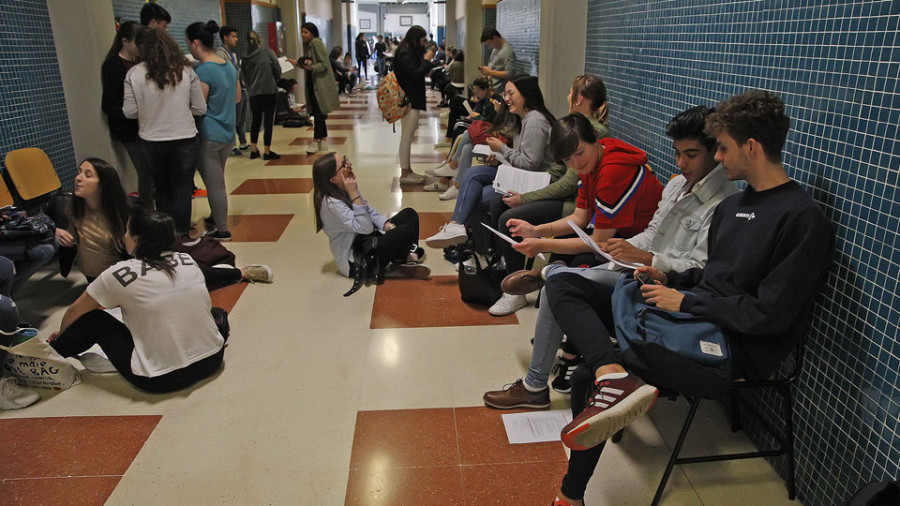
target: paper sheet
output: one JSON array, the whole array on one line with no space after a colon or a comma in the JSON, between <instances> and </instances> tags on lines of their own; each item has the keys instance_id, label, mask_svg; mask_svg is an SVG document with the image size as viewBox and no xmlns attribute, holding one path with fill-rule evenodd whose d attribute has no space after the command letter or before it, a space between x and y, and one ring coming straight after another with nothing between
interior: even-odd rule
<instances>
[{"instance_id":1,"label":"paper sheet","mask_svg":"<svg viewBox=\"0 0 900 506\"><path fill-rule=\"evenodd\" d=\"M517 244L517 242L510 237L482 222L481 224L490 231L502 239L510 244ZM538 253L538 257L545 261L546 261L546 257L542 253Z\"/></svg>"},{"instance_id":2,"label":"paper sheet","mask_svg":"<svg viewBox=\"0 0 900 506\"><path fill-rule=\"evenodd\" d=\"M547 411L507 414L502 415L503 420L509 443L514 444L560 441L560 434L563 427L572 421L572 415L570 410L553 410Z\"/></svg>"},{"instance_id":3,"label":"paper sheet","mask_svg":"<svg viewBox=\"0 0 900 506\"><path fill-rule=\"evenodd\" d=\"M464 107L467 111L469 115L473 114L475 112L474 111L470 104L468 100L464 100L463 105Z\"/></svg>"},{"instance_id":4,"label":"paper sheet","mask_svg":"<svg viewBox=\"0 0 900 506\"><path fill-rule=\"evenodd\" d=\"M478 144L473 147L472 152L474 156L482 156L487 157L492 155L496 157L500 156L500 153L492 151L489 145L483 144Z\"/></svg>"},{"instance_id":5,"label":"paper sheet","mask_svg":"<svg viewBox=\"0 0 900 506\"><path fill-rule=\"evenodd\" d=\"M567 220L568 224L582 240L586 244L597 254L608 261L616 265L632 270L645 265L641 263L629 263L616 260L606 252L602 251L597 243L578 226L572 220Z\"/></svg>"},{"instance_id":6,"label":"paper sheet","mask_svg":"<svg viewBox=\"0 0 900 506\"><path fill-rule=\"evenodd\" d=\"M287 72L292 70L295 68L292 63L288 61L286 56L280 56L282 57L278 57L278 59L281 69L282 72Z\"/></svg>"},{"instance_id":7,"label":"paper sheet","mask_svg":"<svg viewBox=\"0 0 900 506\"><path fill-rule=\"evenodd\" d=\"M536 172L519 169L506 164L501 164L498 168L497 174L494 180L493 185L494 189L499 193L505 194L512 191L522 194L541 189L547 186L550 182L550 174L546 172Z\"/></svg>"}]
</instances>

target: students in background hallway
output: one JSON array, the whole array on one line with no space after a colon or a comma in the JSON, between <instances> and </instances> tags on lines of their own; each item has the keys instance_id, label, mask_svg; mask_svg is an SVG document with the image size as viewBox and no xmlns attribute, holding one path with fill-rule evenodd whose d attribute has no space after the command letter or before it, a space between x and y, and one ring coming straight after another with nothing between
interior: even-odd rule
<instances>
[{"instance_id":1,"label":"students in background hallway","mask_svg":"<svg viewBox=\"0 0 900 506\"><path fill-rule=\"evenodd\" d=\"M138 146L138 120L126 118L123 112L124 83L127 72L136 64L139 53L135 40L140 25L133 21L127 21L121 24L111 47L101 67L102 91L101 108L107 116L110 134L113 139L124 146L137 174L139 195L144 202L152 206L154 201L153 188L153 175L143 158L142 152Z\"/></svg>"},{"instance_id":2,"label":"students in background hallway","mask_svg":"<svg viewBox=\"0 0 900 506\"><path fill-rule=\"evenodd\" d=\"M375 68L379 77L383 77L386 73L386 60L385 53L387 50L387 46L382 35L378 35L376 45L375 43L374 49L376 57Z\"/></svg>"},{"instance_id":3,"label":"students in background hallway","mask_svg":"<svg viewBox=\"0 0 900 506\"><path fill-rule=\"evenodd\" d=\"M338 109L340 105L337 88L334 81L333 69L323 42L319 37L319 30L314 23L307 22L301 25L301 36L304 48L304 58L300 61L299 66L306 71L306 89L307 111L313 117L314 127L314 143L309 145L307 153L312 154L328 150L327 138L328 134L326 124L327 114ZM298 65L297 60L290 60L294 65Z\"/></svg>"},{"instance_id":4,"label":"students in background hallway","mask_svg":"<svg viewBox=\"0 0 900 506\"><path fill-rule=\"evenodd\" d=\"M426 33L422 26L414 25L407 32L404 38L395 51L394 66L394 73L400 86L405 93L411 104L409 112L401 120L401 139L399 153L399 158L401 170L400 183L420 184L425 182L426 176L413 172L411 166L411 146L413 138L418 127L420 112L426 110L425 85L425 77L434 65L430 62L434 55L434 48L425 49Z\"/></svg>"},{"instance_id":5,"label":"students in background hallway","mask_svg":"<svg viewBox=\"0 0 900 506\"><path fill-rule=\"evenodd\" d=\"M139 31L136 39L140 53L141 63L131 68L125 78L123 112L126 117L139 119L139 142L145 159L153 174L155 185L156 207L173 217L178 235L188 235L190 226L193 179L197 161L197 129L193 116L205 115L207 108L199 77L186 61L178 45L162 30L144 28Z\"/></svg>"},{"instance_id":6,"label":"students in background hallway","mask_svg":"<svg viewBox=\"0 0 900 506\"><path fill-rule=\"evenodd\" d=\"M221 58L213 49L215 35L220 30L215 21L191 23L186 31L186 37L191 54L197 60L201 62L195 70L201 81L204 93L207 98L207 112L200 125L200 147L198 168L208 192L208 198L214 230L209 233L212 238L222 241L231 241L231 234L226 223L228 203L224 174L226 162L233 148L236 113L235 105L241 101L241 92L237 71L229 61Z\"/></svg>"},{"instance_id":7,"label":"students in background hallway","mask_svg":"<svg viewBox=\"0 0 900 506\"><path fill-rule=\"evenodd\" d=\"M364 33L359 33L356 39L355 48L356 53L355 55L357 63L359 75L362 76L365 72L365 78L368 79L367 63L370 56L369 46Z\"/></svg>"},{"instance_id":8,"label":"students in background hallway","mask_svg":"<svg viewBox=\"0 0 900 506\"><path fill-rule=\"evenodd\" d=\"M250 146L247 141L245 125L248 111L249 111L249 100L245 81L241 71L237 53L238 39L238 34L236 28L226 25L220 28L220 37L223 43L216 49L216 53L223 59L230 62L238 73L240 82L241 94L240 102L236 103L235 131L239 142L232 151L232 155L238 156L242 156L241 151L248 149Z\"/></svg>"},{"instance_id":9,"label":"students in background hallway","mask_svg":"<svg viewBox=\"0 0 900 506\"><path fill-rule=\"evenodd\" d=\"M513 79L515 75L516 54L512 47L501 35L495 28L486 28L483 32L480 40L485 45L492 49L488 65L478 67L481 74L492 79L495 94L502 94L508 81Z\"/></svg>"},{"instance_id":10,"label":"students in background hallway","mask_svg":"<svg viewBox=\"0 0 900 506\"><path fill-rule=\"evenodd\" d=\"M262 46L259 34L251 30L248 34L248 54L242 61L241 68L246 81L252 115L250 139L251 150L250 159L260 158L258 143L260 128L264 128L264 139L263 160L279 159L281 156L271 150L271 146L274 122L276 93L278 89L276 83L281 75L281 68L276 56L271 49Z\"/></svg>"},{"instance_id":11,"label":"students in background hallway","mask_svg":"<svg viewBox=\"0 0 900 506\"><path fill-rule=\"evenodd\" d=\"M329 239L329 245L339 271L346 276L350 277L353 245L359 238L380 231L384 233L378 237L377 248L378 261L383 268L391 267L401 274L410 277L425 279L430 275L430 268L421 263L424 252L417 244L419 233L419 220L416 211L411 208L405 208L389 219L377 212L361 195L350 161L345 157L330 153L318 158L313 166L314 202L316 217L316 231L324 230Z\"/></svg>"},{"instance_id":12,"label":"students in background hallway","mask_svg":"<svg viewBox=\"0 0 900 506\"><path fill-rule=\"evenodd\" d=\"M171 16L166 9L156 3L147 2L142 8L140 14L140 19L141 25L150 28L158 28L164 31L168 32L168 24L171 23Z\"/></svg>"},{"instance_id":13,"label":"students in background hallway","mask_svg":"<svg viewBox=\"0 0 900 506\"><path fill-rule=\"evenodd\" d=\"M334 78L339 84L338 88L339 94L349 93L353 92L356 84L357 76L351 72L349 66L344 63L342 46L334 46L329 54L329 58L334 74Z\"/></svg>"},{"instance_id":14,"label":"students in background hallway","mask_svg":"<svg viewBox=\"0 0 900 506\"><path fill-rule=\"evenodd\" d=\"M212 307L202 272L187 253L174 253L175 228L171 218L159 212L141 209L132 213L126 227L124 242L128 250L135 258L122 261L103 272L65 312L59 330L50 337L50 346L63 357L72 357L84 352L95 344L99 344L117 371L128 381L139 389L153 393L164 393L183 389L214 374L221 366L224 354L225 337L219 331L211 313ZM121 307L125 324L99 307Z\"/></svg>"}]
</instances>

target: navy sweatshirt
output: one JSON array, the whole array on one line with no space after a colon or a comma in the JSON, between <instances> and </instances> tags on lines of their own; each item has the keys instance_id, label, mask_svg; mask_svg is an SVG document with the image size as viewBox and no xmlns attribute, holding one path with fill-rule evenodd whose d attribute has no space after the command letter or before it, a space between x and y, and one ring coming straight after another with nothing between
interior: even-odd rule
<instances>
[{"instance_id":1,"label":"navy sweatshirt","mask_svg":"<svg viewBox=\"0 0 900 506\"><path fill-rule=\"evenodd\" d=\"M727 333L732 350L735 377L762 379L769 377L802 337L808 310L823 275L829 268L834 247L833 230L820 208L796 182L791 181L760 193L751 188L723 200L714 213L709 232L709 259L706 268L668 274L670 286L690 289L694 293L686 295L681 305L681 311L701 316L720 325Z\"/></svg>"}]
</instances>

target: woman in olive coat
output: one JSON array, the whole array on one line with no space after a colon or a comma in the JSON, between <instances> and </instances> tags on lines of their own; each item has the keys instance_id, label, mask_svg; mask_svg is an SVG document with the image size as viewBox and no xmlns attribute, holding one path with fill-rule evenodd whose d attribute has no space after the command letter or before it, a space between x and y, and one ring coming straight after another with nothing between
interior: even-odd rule
<instances>
[{"instance_id":1,"label":"woman in olive coat","mask_svg":"<svg viewBox=\"0 0 900 506\"><path fill-rule=\"evenodd\" d=\"M328 150L327 139L327 129L325 121L328 113L337 110L340 106L337 87L334 80L332 67L324 43L319 37L319 31L315 24L309 22L301 24L301 36L303 41L305 57L298 61L290 61L306 71L306 94L309 114L314 118L314 135L315 143L311 144L307 150L310 154Z\"/></svg>"}]
</instances>

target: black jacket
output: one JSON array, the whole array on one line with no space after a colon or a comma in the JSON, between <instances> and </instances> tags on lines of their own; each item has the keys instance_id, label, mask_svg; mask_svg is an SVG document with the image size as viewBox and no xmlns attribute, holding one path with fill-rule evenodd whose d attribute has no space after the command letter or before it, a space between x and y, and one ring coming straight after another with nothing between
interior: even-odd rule
<instances>
[{"instance_id":1,"label":"black jacket","mask_svg":"<svg viewBox=\"0 0 900 506\"><path fill-rule=\"evenodd\" d=\"M356 60L365 60L370 56L368 44L365 40L357 40L355 44L356 54Z\"/></svg>"},{"instance_id":2,"label":"black jacket","mask_svg":"<svg viewBox=\"0 0 900 506\"><path fill-rule=\"evenodd\" d=\"M404 45L395 53L394 70L398 83L410 100L412 108L420 110L426 110L425 83L425 78L432 68L433 64L422 59L422 57L415 55L409 47Z\"/></svg>"},{"instance_id":3,"label":"black jacket","mask_svg":"<svg viewBox=\"0 0 900 506\"><path fill-rule=\"evenodd\" d=\"M137 119L129 119L124 116L123 109L124 80L128 71L133 64L130 65L120 57L116 57L103 63L101 70L102 93L101 108L108 118L109 127L112 138L125 142L133 142L137 140L139 127Z\"/></svg>"}]
</instances>

